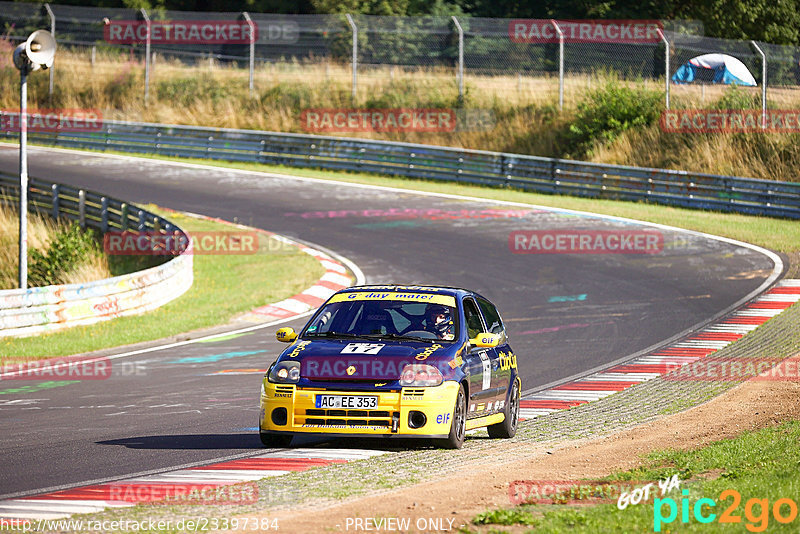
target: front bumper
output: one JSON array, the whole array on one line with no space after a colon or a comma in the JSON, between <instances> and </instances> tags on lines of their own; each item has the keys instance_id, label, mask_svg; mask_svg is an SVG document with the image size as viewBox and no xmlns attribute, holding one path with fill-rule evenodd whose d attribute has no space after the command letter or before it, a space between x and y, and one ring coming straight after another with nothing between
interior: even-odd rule
<instances>
[{"instance_id":1,"label":"front bumper","mask_svg":"<svg viewBox=\"0 0 800 534\"><path fill-rule=\"evenodd\" d=\"M437 387L408 387L392 391L378 390L357 392L317 388L300 388L290 384L272 384L265 379L261 397L260 431L272 433L353 435L362 436L397 436L427 438L443 438L449 435L454 404L459 387L457 382L447 381ZM378 407L369 410L333 409L319 409L315 407L316 394L339 395L378 395ZM424 414L424 424L420 425L420 414Z\"/></svg>"}]
</instances>

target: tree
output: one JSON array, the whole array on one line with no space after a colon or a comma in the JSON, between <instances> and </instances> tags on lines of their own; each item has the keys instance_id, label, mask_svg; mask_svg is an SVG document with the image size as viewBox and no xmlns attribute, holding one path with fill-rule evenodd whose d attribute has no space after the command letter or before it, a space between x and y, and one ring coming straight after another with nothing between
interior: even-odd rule
<instances>
[{"instance_id":1,"label":"tree","mask_svg":"<svg viewBox=\"0 0 800 534\"><path fill-rule=\"evenodd\" d=\"M698 3L693 10L693 15L704 22L707 35L729 39L748 40L752 39L777 44L800 44L800 1L796 0L713 0L707 4Z\"/></svg>"},{"instance_id":2,"label":"tree","mask_svg":"<svg viewBox=\"0 0 800 534\"><path fill-rule=\"evenodd\" d=\"M374 15L389 16L404 16L408 14L410 0L310 0L315 13L325 14L342 13Z\"/></svg>"}]
</instances>

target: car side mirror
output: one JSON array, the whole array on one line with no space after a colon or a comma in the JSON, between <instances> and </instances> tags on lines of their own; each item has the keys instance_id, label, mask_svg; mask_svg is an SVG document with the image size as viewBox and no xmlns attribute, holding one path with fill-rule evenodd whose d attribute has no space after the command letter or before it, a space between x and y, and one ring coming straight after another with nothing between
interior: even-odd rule
<instances>
[{"instance_id":1,"label":"car side mirror","mask_svg":"<svg viewBox=\"0 0 800 534\"><path fill-rule=\"evenodd\" d=\"M281 342L290 343L297 339L298 335L291 327L284 327L276 331L276 339Z\"/></svg>"},{"instance_id":2,"label":"car side mirror","mask_svg":"<svg viewBox=\"0 0 800 534\"><path fill-rule=\"evenodd\" d=\"M494 348L498 346L500 342L500 337L498 334L486 333L480 333L474 338L469 340L469 342L472 347L487 348Z\"/></svg>"}]
</instances>

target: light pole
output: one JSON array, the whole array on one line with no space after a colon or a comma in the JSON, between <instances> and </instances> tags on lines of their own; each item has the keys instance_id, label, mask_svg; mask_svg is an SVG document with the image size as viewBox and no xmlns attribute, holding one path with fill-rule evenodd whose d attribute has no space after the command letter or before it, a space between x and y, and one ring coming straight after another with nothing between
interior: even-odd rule
<instances>
[{"instance_id":1,"label":"light pole","mask_svg":"<svg viewBox=\"0 0 800 534\"><path fill-rule=\"evenodd\" d=\"M13 54L13 63L20 71L20 114L19 118L20 132L19 166L20 184L19 231L19 289L27 289L27 197L28 189L27 154L27 76L30 72L41 69L46 69L52 66L56 47L55 41L51 34L44 30L37 30L31 34L25 42L17 47Z\"/></svg>"}]
</instances>

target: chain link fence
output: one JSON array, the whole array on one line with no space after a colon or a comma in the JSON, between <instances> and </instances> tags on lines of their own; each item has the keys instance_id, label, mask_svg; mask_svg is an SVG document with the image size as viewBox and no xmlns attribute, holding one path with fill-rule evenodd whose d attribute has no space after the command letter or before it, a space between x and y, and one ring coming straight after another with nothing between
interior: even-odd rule
<instances>
[{"instance_id":1,"label":"chain link fence","mask_svg":"<svg viewBox=\"0 0 800 534\"><path fill-rule=\"evenodd\" d=\"M763 86L761 49L766 59L766 80L770 87L800 87L800 47L702 37L702 26L691 21L654 21L663 32L644 39L587 39L574 33L580 21L526 21L465 17L388 17L357 15L276 15L264 13L155 11L8 2L0 2L0 18L6 40L15 45L38 27L53 30L60 50L73 52L68 60L59 58L51 75L57 85L59 73L66 69L88 75L86 69L120 69L100 59L111 58L124 60L128 70L146 68L145 95L160 66L178 63L212 69L218 65L241 67L234 76L249 77L251 92L267 82L312 76L344 80L351 84L355 102L369 93L370 78L394 79L422 72L457 88L463 98L463 79L497 84L561 95L587 82L587 75L612 71L621 78L663 84L665 72L671 75L692 57L706 53L726 53L740 59ZM168 38L180 23L199 29L206 25L218 30L211 38ZM701 91L705 96L706 86L681 87L670 83L679 107L681 93ZM116 73L123 84L127 81L125 71ZM220 26L235 33L219 35Z\"/></svg>"}]
</instances>

